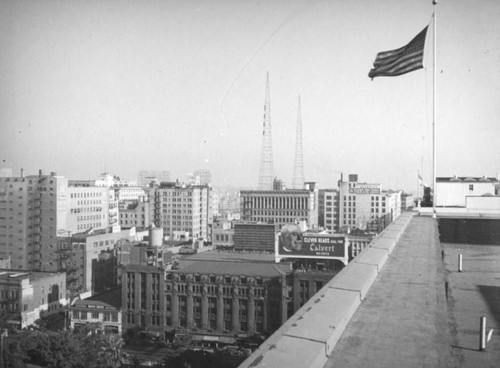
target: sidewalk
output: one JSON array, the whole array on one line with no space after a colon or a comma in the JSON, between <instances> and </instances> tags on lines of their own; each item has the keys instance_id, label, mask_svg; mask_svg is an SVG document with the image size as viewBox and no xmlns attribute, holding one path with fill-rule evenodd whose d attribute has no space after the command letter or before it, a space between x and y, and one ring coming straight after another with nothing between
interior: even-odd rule
<instances>
[{"instance_id":1,"label":"sidewalk","mask_svg":"<svg viewBox=\"0 0 500 368\"><path fill-rule=\"evenodd\" d=\"M499 328L500 312L500 246L483 246L443 245L444 257L441 252L436 219L416 216L412 220L384 268L348 325L325 367L498 367L500 363L500 330L495 330L486 350L479 352L479 317L484 314L487 318L487 329ZM463 253L464 273L456 272L459 249ZM448 281L448 296L445 290Z\"/></svg>"}]
</instances>

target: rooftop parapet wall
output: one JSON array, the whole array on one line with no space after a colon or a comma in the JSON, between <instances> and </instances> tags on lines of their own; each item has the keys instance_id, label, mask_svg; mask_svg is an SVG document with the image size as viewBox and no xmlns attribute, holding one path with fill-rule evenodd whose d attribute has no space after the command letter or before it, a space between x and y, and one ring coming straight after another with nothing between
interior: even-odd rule
<instances>
[{"instance_id":1,"label":"rooftop parapet wall","mask_svg":"<svg viewBox=\"0 0 500 368\"><path fill-rule=\"evenodd\" d=\"M323 367L351 318L364 298L411 220L413 213L406 212L401 215L383 232L371 242L369 246L330 281L272 335L251 355L241 364L238 368L265 367Z\"/></svg>"}]
</instances>

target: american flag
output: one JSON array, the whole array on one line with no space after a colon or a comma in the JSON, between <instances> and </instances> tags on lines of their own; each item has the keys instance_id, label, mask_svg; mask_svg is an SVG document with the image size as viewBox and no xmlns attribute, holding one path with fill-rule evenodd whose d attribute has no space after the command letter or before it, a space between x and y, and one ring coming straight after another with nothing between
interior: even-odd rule
<instances>
[{"instance_id":1,"label":"american flag","mask_svg":"<svg viewBox=\"0 0 500 368\"><path fill-rule=\"evenodd\" d=\"M371 69L368 76L373 79L373 78L381 76L397 76L419 69L423 67L423 55L427 29L429 27L426 27L406 45L398 49L378 53L374 62L374 68Z\"/></svg>"}]
</instances>

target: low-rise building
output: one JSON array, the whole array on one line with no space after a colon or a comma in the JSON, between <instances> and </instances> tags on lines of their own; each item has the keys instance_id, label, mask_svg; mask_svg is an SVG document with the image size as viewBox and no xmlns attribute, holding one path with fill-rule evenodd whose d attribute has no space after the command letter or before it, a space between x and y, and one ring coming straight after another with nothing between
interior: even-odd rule
<instances>
[{"instance_id":1,"label":"low-rise building","mask_svg":"<svg viewBox=\"0 0 500 368\"><path fill-rule=\"evenodd\" d=\"M58 238L57 249L56 251L57 255L58 269L66 272L68 288L69 292L73 294L86 293L92 294L93 288L93 280L94 276L92 272L94 263L102 259L102 252L114 252L116 243L121 240L136 241L143 240L148 234L147 230L141 231L132 228L116 232L110 232L105 230L93 231L77 234L70 237L62 238Z\"/></svg>"},{"instance_id":2,"label":"low-rise building","mask_svg":"<svg viewBox=\"0 0 500 368\"><path fill-rule=\"evenodd\" d=\"M234 226L234 249L241 251L262 251L273 252L274 250L275 237L277 229L276 224L260 223L248 223L236 223Z\"/></svg>"},{"instance_id":3,"label":"low-rise building","mask_svg":"<svg viewBox=\"0 0 500 368\"><path fill-rule=\"evenodd\" d=\"M435 192L436 207L460 207L465 208L467 204L467 198L474 197L479 197L487 195L494 197L498 187L499 180L494 177L462 177L455 176L451 177L440 177L436 178L436 194Z\"/></svg>"},{"instance_id":4,"label":"low-rise building","mask_svg":"<svg viewBox=\"0 0 500 368\"><path fill-rule=\"evenodd\" d=\"M368 247L377 234L373 232L368 232L358 229L356 229L345 235L349 245L348 249L349 253L349 262L353 259L363 250Z\"/></svg>"},{"instance_id":5,"label":"low-rise building","mask_svg":"<svg viewBox=\"0 0 500 368\"><path fill-rule=\"evenodd\" d=\"M35 272L16 270L0 270L0 309L6 314L8 323L14 325L18 328L25 328L31 325L40 318L59 312L67 305L66 290L66 279L64 273L39 272Z\"/></svg>"},{"instance_id":6,"label":"low-rise building","mask_svg":"<svg viewBox=\"0 0 500 368\"><path fill-rule=\"evenodd\" d=\"M121 286L87 299L81 300L76 300L70 308L70 327L74 330L87 325L91 329L104 333L113 333L122 334L121 290Z\"/></svg>"},{"instance_id":7,"label":"low-rise building","mask_svg":"<svg viewBox=\"0 0 500 368\"><path fill-rule=\"evenodd\" d=\"M212 244L215 249L234 249L234 236L235 230L232 223L234 222L222 219L218 219L213 221L212 228Z\"/></svg>"},{"instance_id":8,"label":"low-rise building","mask_svg":"<svg viewBox=\"0 0 500 368\"><path fill-rule=\"evenodd\" d=\"M401 196L401 211L410 211L415 205L415 198L413 195L413 194L406 193L402 193Z\"/></svg>"}]
</instances>

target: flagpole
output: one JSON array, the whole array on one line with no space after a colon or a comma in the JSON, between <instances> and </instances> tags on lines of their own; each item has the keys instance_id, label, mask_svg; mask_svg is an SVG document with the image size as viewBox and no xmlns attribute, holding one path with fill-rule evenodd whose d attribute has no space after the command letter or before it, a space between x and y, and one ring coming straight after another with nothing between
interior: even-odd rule
<instances>
[{"instance_id":1,"label":"flagpole","mask_svg":"<svg viewBox=\"0 0 500 368\"><path fill-rule=\"evenodd\" d=\"M418 169L417 171L417 196L419 199L420 195L420 174Z\"/></svg>"},{"instance_id":2,"label":"flagpole","mask_svg":"<svg viewBox=\"0 0 500 368\"><path fill-rule=\"evenodd\" d=\"M421 199L423 196L422 194L421 196L421 191L420 186L421 188L420 179L420 174L418 169L417 171L417 199L416 197L417 203L417 207L420 207Z\"/></svg>"},{"instance_id":3,"label":"flagpole","mask_svg":"<svg viewBox=\"0 0 500 368\"><path fill-rule=\"evenodd\" d=\"M417 200L419 196L420 198L420 180L418 180L420 177L420 171L417 170Z\"/></svg>"},{"instance_id":4,"label":"flagpole","mask_svg":"<svg viewBox=\"0 0 500 368\"><path fill-rule=\"evenodd\" d=\"M436 175L437 170L436 165L437 160L436 159L436 63L436 39L437 41L436 32L436 24L437 16L436 12L437 4L437 0L433 0L432 3L434 7L434 11L433 18L434 16L433 25L433 217L437 217L436 210L436 200L437 196L436 185L437 180Z\"/></svg>"}]
</instances>

